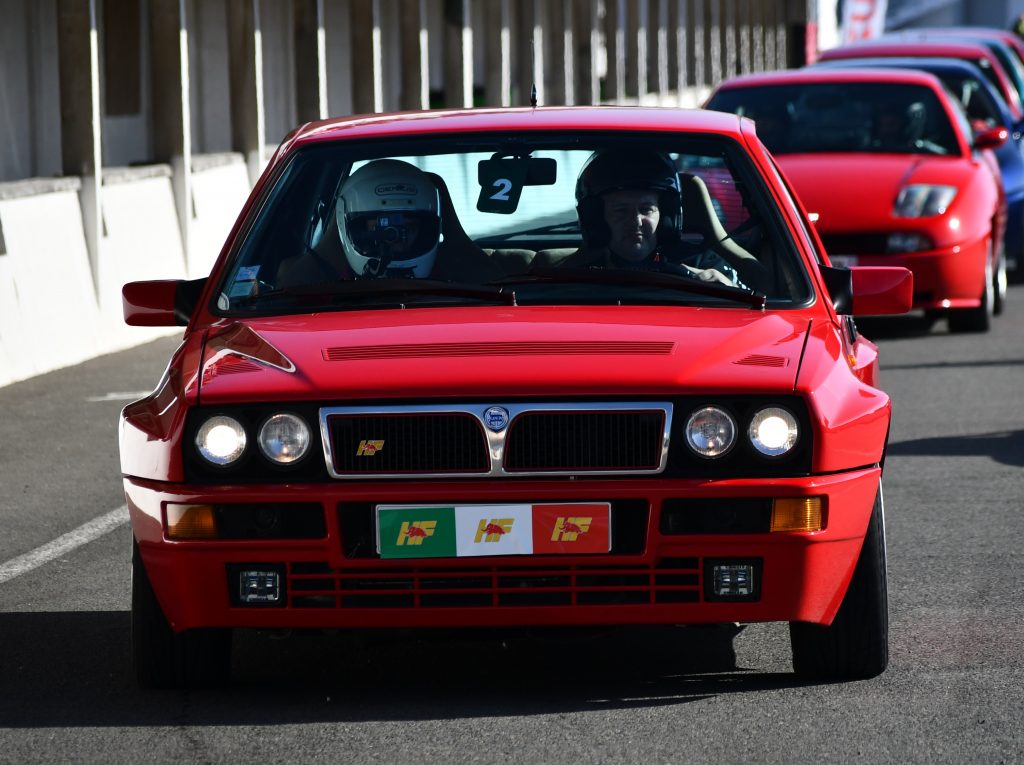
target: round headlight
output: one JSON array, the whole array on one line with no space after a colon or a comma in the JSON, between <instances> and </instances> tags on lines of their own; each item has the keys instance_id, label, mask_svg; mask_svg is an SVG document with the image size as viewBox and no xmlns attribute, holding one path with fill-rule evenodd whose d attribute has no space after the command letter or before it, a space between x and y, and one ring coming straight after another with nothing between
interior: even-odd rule
<instances>
[{"instance_id":1,"label":"round headlight","mask_svg":"<svg viewBox=\"0 0 1024 765\"><path fill-rule=\"evenodd\" d=\"M698 410L691 415L686 425L686 437L690 448L700 456L710 458L719 457L727 453L735 445L736 435L736 425L731 415L719 408L710 406Z\"/></svg>"},{"instance_id":2,"label":"round headlight","mask_svg":"<svg viewBox=\"0 0 1024 765\"><path fill-rule=\"evenodd\" d=\"M262 426L259 433L258 444L261 452L271 461L281 464L291 464L303 458L309 450L311 443L310 429L304 420L294 414L280 413L269 418Z\"/></svg>"},{"instance_id":3,"label":"round headlight","mask_svg":"<svg viewBox=\"0 0 1024 765\"><path fill-rule=\"evenodd\" d=\"M240 458L245 451L247 440L245 431L238 421L228 416L218 415L210 418L204 422L197 433L195 440L196 447L201 456L207 461L215 465L224 466L231 464Z\"/></svg>"},{"instance_id":4,"label":"round headlight","mask_svg":"<svg viewBox=\"0 0 1024 765\"><path fill-rule=\"evenodd\" d=\"M752 444L757 451L766 456L773 457L784 455L792 449L798 440L799 432L798 422L792 413L785 409L777 407L768 407L757 412L752 419L748 431L748 435Z\"/></svg>"}]
</instances>

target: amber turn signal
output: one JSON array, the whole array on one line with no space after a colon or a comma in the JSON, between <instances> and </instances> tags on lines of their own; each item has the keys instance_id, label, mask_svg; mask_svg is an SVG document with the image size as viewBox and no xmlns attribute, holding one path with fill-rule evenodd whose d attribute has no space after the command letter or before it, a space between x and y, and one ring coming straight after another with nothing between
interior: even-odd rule
<instances>
[{"instance_id":1,"label":"amber turn signal","mask_svg":"<svg viewBox=\"0 0 1024 765\"><path fill-rule=\"evenodd\" d=\"M822 530L824 525L823 501L821 497L806 497L804 498L776 498L773 502L771 521L771 532L809 532Z\"/></svg>"},{"instance_id":2,"label":"amber turn signal","mask_svg":"<svg viewBox=\"0 0 1024 765\"><path fill-rule=\"evenodd\" d=\"M180 540L189 539L203 539L218 538L217 528L213 505L186 505L168 504L166 509L167 527L167 538Z\"/></svg>"}]
</instances>

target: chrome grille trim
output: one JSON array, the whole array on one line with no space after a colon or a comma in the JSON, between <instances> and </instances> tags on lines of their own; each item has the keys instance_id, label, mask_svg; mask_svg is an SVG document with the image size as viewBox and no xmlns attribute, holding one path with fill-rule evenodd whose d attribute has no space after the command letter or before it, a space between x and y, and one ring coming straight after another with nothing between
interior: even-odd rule
<instances>
[{"instance_id":1,"label":"chrome grille trim","mask_svg":"<svg viewBox=\"0 0 1024 765\"><path fill-rule=\"evenodd\" d=\"M673 403L641 401L598 403L512 403L493 401L479 404L446 404L424 405L322 407L319 411L319 423L326 467L329 475L334 479L354 480L449 478L497 478L581 475L593 476L616 475L654 475L662 473L667 466L673 410ZM477 420L486 438L490 467L486 472L394 473L338 473L335 467L329 419L333 416L392 415L407 415L411 414L444 414L469 415ZM570 470L527 470L505 471L506 438L518 416L527 413L552 412L630 412L661 413L663 421L659 464L653 469ZM483 413L495 406L502 407L509 412L508 423L497 432L487 429Z\"/></svg>"}]
</instances>

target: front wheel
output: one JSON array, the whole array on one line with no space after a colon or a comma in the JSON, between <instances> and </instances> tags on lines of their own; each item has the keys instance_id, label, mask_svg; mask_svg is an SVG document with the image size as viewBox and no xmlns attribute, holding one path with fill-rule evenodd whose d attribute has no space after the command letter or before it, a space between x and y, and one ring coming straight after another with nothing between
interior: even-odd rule
<instances>
[{"instance_id":1,"label":"front wheel","mask_svg":"<svg viewBox=\"0 0 1024 765\"><path fill-rule=\"evenodd\" d=\"M132 562L131 629L132 659L137 682L144 688L166 689L222 685L230 679L231 629L196 629L175 633L168 622L159 604L142 561L137 542L133 541Z\"/></svg>"},{"instance_id":2,"label":"front wheel","mask_svg":"<svg viewBox=\"0 0 1024 765\"><path fill-rule=\"evenodd\" d=\"M828 626L798 622L789 623L794 672L801 677L830 680L864 679L880 675L888 664L888 614L884 517L882 490L880 484L863 546L846 594L832 624Z\"/></svg>"}]
</instances>

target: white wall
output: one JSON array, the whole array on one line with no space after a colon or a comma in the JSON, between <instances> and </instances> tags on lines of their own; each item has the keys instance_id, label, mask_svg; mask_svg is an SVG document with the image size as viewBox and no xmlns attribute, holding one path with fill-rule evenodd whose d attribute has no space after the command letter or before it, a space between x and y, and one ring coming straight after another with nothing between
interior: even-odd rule
<instances>
[{"instance_id":1,"label":"white wall","mask_svg":"<svg viewBox=\"0 0 1024 765\"><path fill-rule=\"evenodd\" d=\"M76 177L0 184L0 224L4 254L0 254L0 386L148 341L163 335L180 333L182 328L138 328L123 324L121 286L131 280L205 277L218 254L250 190L242 156L226 155L209 159L197 158L193 184L193 217L189 258L182 244L168 166L107 170L102 195L102 230L97 279L91 271L85 241Z\"/></svg>"}]
</instances>

